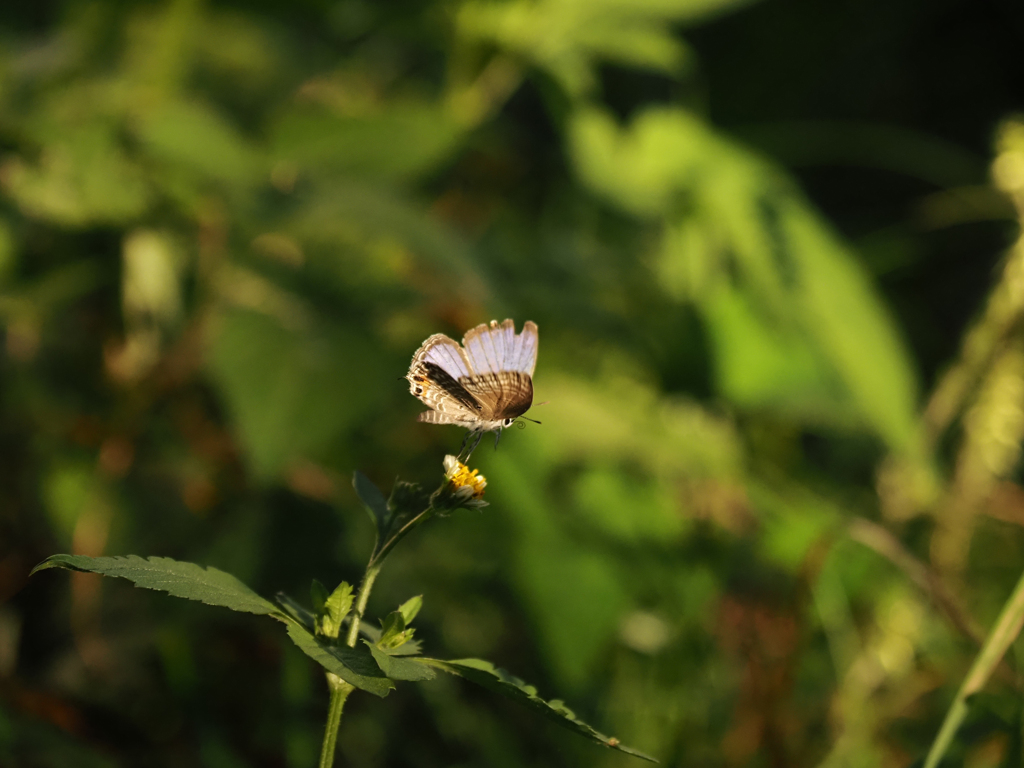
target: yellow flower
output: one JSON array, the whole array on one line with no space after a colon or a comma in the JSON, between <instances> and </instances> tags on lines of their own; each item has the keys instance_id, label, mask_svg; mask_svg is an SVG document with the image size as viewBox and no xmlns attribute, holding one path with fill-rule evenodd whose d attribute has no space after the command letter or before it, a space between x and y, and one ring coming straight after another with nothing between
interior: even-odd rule
<instances>
[{"instance_id":1,"label":"yellow flower","mask_svg":"<svg viewBox=\"0 0 1024 768\"><path fill-rule=\"evenodd\" d=\"M447 489L455 503L454 507L480 508L488 504L482 500L487 482L485 477L479 474L479 470L471 470L454 456L448 454L444 460L445 475L447 482Z\"/></svg>"}]
</instances>

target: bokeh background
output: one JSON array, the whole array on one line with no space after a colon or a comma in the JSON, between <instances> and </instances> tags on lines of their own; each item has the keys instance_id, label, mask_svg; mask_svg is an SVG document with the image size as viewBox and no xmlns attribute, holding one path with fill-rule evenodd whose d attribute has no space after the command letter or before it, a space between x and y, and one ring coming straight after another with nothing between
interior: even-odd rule
<instances>
[{"instance_id":1,"label":"bokeh background","mask_svg":"<svg viewBox=\"0 0 1024 768\"><path fill-rule=\"evenodd\" d=\"M5 3L0 24L0 766L309 767L317 758L328 697L321 673L273 623L78 574L27 572L52 553L163 555L221 567L268 596L282 589L306 603L310 581L358 581L373 539L350 483L356 468L388 490L396 477L433 486L464 433L414 421L421 408L399 380L424 337L507 317L540 325L536 425L507 432L496 452L485 439L472 461L487 477L489 508L434 522L394 552L369 603L375 617L422 593L417 635L434 657L485 657L573 706L581 717L671 766L909 766L922 759L983 639L1024 566L1024 495L1017 463L1024 424L1024 247L1017 240L1024 195L1024 7L1019 2L736 0L303 0L293 3L229 0ZM453 677L348 702L338 757L347 766L620 766L636 764ZM973 707L947 759L976 768L1021 762L1022 712L1018 659L1012 652Z\"/></svg>"}]
</instances>

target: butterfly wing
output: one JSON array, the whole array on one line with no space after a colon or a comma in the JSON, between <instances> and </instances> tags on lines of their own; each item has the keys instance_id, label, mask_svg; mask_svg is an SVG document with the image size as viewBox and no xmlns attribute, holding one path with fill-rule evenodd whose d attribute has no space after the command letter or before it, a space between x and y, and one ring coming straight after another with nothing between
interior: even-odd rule
<instances>
[{"instance_id":1,"label":"butterfly wing","mask_svg":"<svg viewBox=\"0 0 1024 768\"><path fill-rule=\"evenodd\" d=\"M526 412L532 406L533 388L531 377L521 372L504 371L496 374L489 373L474 377L465 382L465 388L481 405L480 418L486 421L502 421L506 419L514 419Z\"/></svg>"},{"instance_id":2,"label":"butterfly wing","mask_svg":"<svg viewBox=\"0 0 1024 768\"><path fill-rule=\"evenodd\" d=\"M406 377L410 384L410 392L433 410L419 414L419 421L444 424L449 423L471 425L479 420L483 407L460 381L470 378L470 369L463 350L459 344L443 334L435 334L427 339L416 352Z\"/></svg>"},{"instance_id":3,"label":"butterfly wing","mask_svg":"<svg viewBox=\"0 0 1024 768\"><path fill-rule=\"evenodd\" d=\"M533 393L532 376L536 363L539 336L537 326L531 321L526 322L521 333L515 334L514 323L510 318L501 323L481 324L466 333L463 340L464 358L471 368L469 377L458 381L481 406L480 417L488 422L517 417L528 410L532 404Z\"/></svg>"}]
</instances>

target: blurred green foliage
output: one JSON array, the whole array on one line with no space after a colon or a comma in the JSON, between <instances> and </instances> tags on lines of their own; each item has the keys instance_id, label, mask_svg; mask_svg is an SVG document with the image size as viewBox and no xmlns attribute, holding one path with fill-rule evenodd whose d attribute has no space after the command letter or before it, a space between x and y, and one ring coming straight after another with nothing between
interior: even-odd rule
<instances>
[{"instance_id":1,"label":"blurred green foliage","mask_svg":"<svg viewBox=\"0 0 1024 768\"><path fill-rule=\"evenodd\" d=\"M1011 114L1020 107L1019 6L874 1L857 8L798 0L752 4L723 0L533 0L261 3L98 1L12 5L0 12L0 474L0 764L130 766L307 766L316 761L327 696L318 670L273 627L89 578L26 574L50 553L160 555L219 567L266 595L359 579L374 536L346 479L358 467L386 490L394 477L431 482L463 434L415 422L419 406L399 380L422 339L494 319L536 320L542 333L534 415L544 421L473 454L492 506L435 522L395 553L370 600L373 616L422 592L417 634L438 657L483 656L568 702L583 719L671 765L908 765L924 757L983 641L1020 574L1024 498L1017 460L1024 428L1023 247L1015 240L1024 203L1024 130ZM345 765L617 765L628 758L598 749L451 678L349 701L338 747ZM1011 652L973 699L947 758L974 766L1016 764L1022 751L1019 661Z\"/></svg>"}]
</instances>

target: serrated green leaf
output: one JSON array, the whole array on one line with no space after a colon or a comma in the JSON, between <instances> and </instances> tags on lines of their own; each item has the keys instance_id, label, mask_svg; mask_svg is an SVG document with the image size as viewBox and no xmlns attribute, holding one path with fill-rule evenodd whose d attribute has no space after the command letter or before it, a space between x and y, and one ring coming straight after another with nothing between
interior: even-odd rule
<instances>
[{"instance_id":1,"label":"serrated green leaf","mask_svg":"<svg viewBox=\"0 0 1024 768\"><path fill-rule=\"evenodd\" d=\"M404 620L405 626L410 625L422 607L422 595L411 598L401 605L398 610Z\"/></svg>"},{"instance_id":2,"label":"serrated green leaf","mask_svg":"<svg viewBox=\"0 0 1024 768\"><path fill-rule=\"evenodd\" d=\"M368 650L351 648L347 646L330 644L322 641L306 630L294 624L288 624L288 635L301 650L327 670L354 686L380 697L385 697L394 686L381 669Z\"/></svg>"},{"instance_id":3,"label":"serrated green leaf","mask_svg":"<svg viewBox=\"0 0 1024 768\"><path fill-rule=\"evenodd\" d=\"M616 738L605 735L577 718L571 710L558 700L547 701L537 696L536 689L489 662L477 659L464 659L449 661L426 658L409 658L407 662L435 667L464 678L507 697L539 713L566 728L608 747L650 762L659 762L652 757L622 744Z\"/></svg>"},{"instance_id":4,"label":"serrated green leaf","mask_svg":"<svg viewBox=\"0 0 1024 768\"><path fill-rule=\"evenodd\" d=\"M379 648L364 640L378 665L387 677L393 680L398 680L418 682L433 679L436 675L431 666L420 663L415 659L401 653L394 654Z\"/></svg>"},{"instance_id":5,"label":"serrated green leaf","mask_svg":"<svg viewBox=\"0 0 1024 768\"><path fill-rule=\"evenodd\" d=\"M342 622L349 613L353 602L353 587L346 582L342 582L327 599L325 603L321 624L324 633L330 637L338 637Z\"/></svg>"},{"instance_id":6,"label":"serrated green leaf","mask_svg":"<svg viewBox=\"0 0 1024 768\"><path fill-rule=\"evenodd\" d=\"M169 558L153 557L147 559L133 555L121 557L92 557L60 554L49 557L33 569L32 573L50 568L61 568L123 578L133 582L137 586L166 592L174 596L228 608L232 610L262 615L272 615L281 613L274 605L260 596L232 575L214 568L205 568L194 563L178 561Z\"/></svg>"},{"instance_id":7,"label":"serrated green leaf","mask_svg":"<svg viewBox=\"0 0 1024 768\"><path fill-rule=\"evenodd\" d=\"M379 489L364 475L360 471L355 471L353 479L353 486L358 496L365 506L376 527L379 542L384 540L390 519L390 512L387 505L387 501Z\"/></svg>"},{"instance_id":8,"label":"serrated green leaf","mask_svg":"<svg viewBox=\"0 0 1024 768\"><path fill-rule=\"evenodd\" d=\"M350 612L353 600L353 586L343 581L335 589L328 599L325 607L331 618L339 624Z\"/></svg>"}]
</instances>

